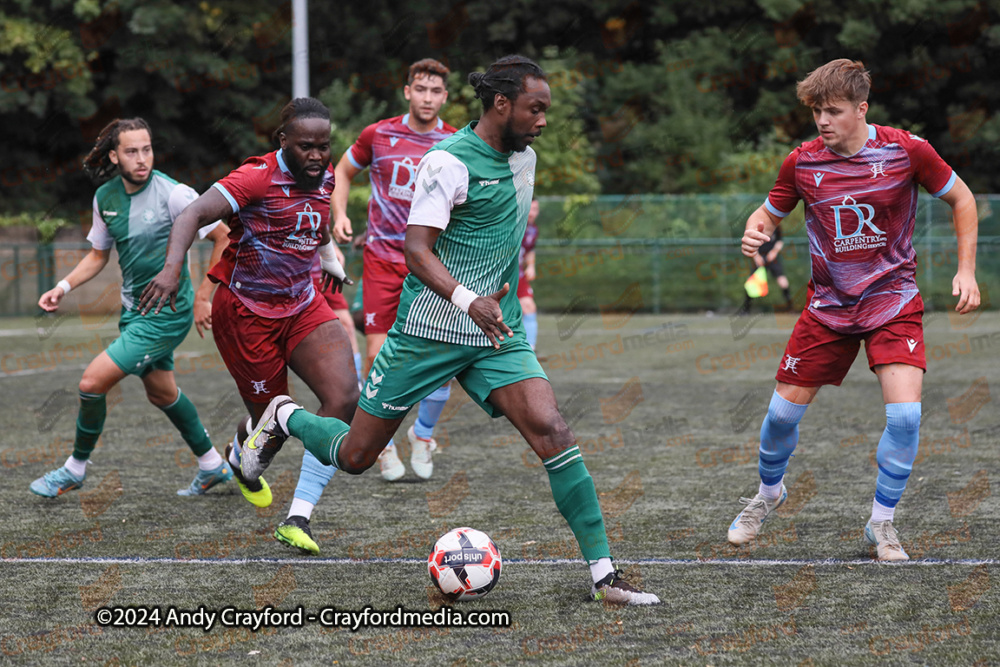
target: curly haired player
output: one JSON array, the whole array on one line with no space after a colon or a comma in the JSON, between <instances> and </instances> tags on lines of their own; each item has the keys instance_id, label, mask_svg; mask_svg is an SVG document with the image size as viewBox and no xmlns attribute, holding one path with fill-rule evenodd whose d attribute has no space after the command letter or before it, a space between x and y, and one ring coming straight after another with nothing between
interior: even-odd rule
<instances>
[{"instance_id":1,"label":"curly haired player","mask_svg":"<svg viewBox=\"0 0 1000 667\"><path fill-rule=\"evenodd\" d=\"M177 387L174 372L173 350L186 338L193 321L200 335L211 326L212 283L206 277L196 293L192 290L188 268L182 257L175 311L142 318L135 305L144 288L163 266L167 239L173 225L198 193L155 169L150 126L142 118L116 119L103 129L83 165L96 180L117 174L98 188L93 201L93 226L87 238L94 247L58 285L41 296L38 306L49 312L55 311L66 294L95 277L108 263L112 247L116 245L122 274L120 336L88 365L79 384L80 402L73 452L64 465L31 483L31 492L50 498L81 487L86 476L86 467L105 423L107 392L130 374L141 378L149 401L168 416L198 460L199 474L179 495L201 495L214 486L232 479L233 472L214 448L193 404ZM206 219L197 231L199 236L215 242L210 267L219 259L227 243L228 228L216 218Z\"/></svg>"}]
</instances>

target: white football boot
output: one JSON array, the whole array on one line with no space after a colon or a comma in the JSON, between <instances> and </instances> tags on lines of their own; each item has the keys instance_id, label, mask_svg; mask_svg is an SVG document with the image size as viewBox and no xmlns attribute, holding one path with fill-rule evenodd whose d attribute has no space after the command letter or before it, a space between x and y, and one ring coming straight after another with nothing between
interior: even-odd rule
<instances>
[{"instance_id":1,"label":"white football boot","mask_svg":"<svg viewBox=\"0 0 1000 667\"><path fill-rule=\"evenodd\" d=\"M433 470L433 465L432 456L438 445L434 438L424 439L416 436L414 428L412 424L407 433L408 440L411 446L411 465L415 473L422 479L428 479L432 476Z\"/></svg>"},{"instance_id":2,"label":"white football boot","mask_svg":"<svg viewBox=\"0 0 1000 667\"><path fill-rule=\"evenodd\" d=\"M746 508L735 518L728 530L728 541L737 546L745 544L755 539L759 534L762 524L770 514L784 503L788 495L786 487L782 484L781 495L776 499L769 499L758 493L751 499L741 497L740 502L746 504Z\"/></svg>"},{"instance_id":3,"label":"white football boot","mask_svg":"<svg viewBox=\"0 0 1000 667\"><path fill-rule=\"evenodd\" d=\"M877 561L909 561L909 556L902 547L891 520L876 522L869 521L865 526L864 535L867 542L877 548Z\"/></svg>"},{"instance_id":4,"label":"white football boot","mask_svg":"<svg viewBox=\"0 0 1000 667\"><path fill-rule=\"evenodd\" d=\"M379 455L378 460L382 477L389 482L393 482L402 478L405 474L405 467L399 457L394 443L385 448Z\"/></svg>"}]
</instances>

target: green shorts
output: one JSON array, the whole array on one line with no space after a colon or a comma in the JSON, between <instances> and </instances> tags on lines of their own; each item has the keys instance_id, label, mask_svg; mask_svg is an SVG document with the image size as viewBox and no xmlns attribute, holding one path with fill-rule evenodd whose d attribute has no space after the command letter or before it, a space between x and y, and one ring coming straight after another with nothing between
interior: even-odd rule
<instances>
[{"instance_id":1,"label":"green shorts","mask_svg":"<svg viewBox=\"0 0 1000 667\"><path fill-rule=\"evenodd\" d=\"M502 342L499 350L492 347L476 347L437 341L405 334L393 327L375 360L360 397L359 407L371 415L385 419L397 419L405 416L414 405L455 377L470 397L492 417L499 417L503 414L487 400L492 390L531 378L547 378L533 350L522 335Z\"/></svg>"},{"instance_id":2,"label":"green shorts","mask_svg":"<svg viewBox=\"0 0 1000 667\"><path fill-rule=\"evenodd\" d=\"M149 313L144 317L133 311L123 311L119 323L120 336L110 344L106 351L114 362L123 372L143 377L153 370L174 370L173 352L186 338L193 323L193 310L188 310L186 316L183 314L164 317L163 311L159 316Z\"/></svg>"}]
</instances>

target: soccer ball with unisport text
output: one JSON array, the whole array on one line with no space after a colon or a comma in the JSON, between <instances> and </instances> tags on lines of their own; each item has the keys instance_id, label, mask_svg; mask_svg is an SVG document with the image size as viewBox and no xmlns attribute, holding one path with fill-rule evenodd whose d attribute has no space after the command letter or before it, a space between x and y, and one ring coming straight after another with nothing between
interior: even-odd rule
<instances>
[{"instance_id":1,"label":"soccer ball with unisport text","mask_svg":"<svg viewBox=\"0 0 1000 667\"><path fill-rule=\"evenodd\" d=\"M468 527L462 527L450 531L438 539L428 559L428 568L430 576L439 590L451 600L477 599L486 595L497 583L501 573L502 561L499 549L489 536L482 532Z\"/></svg>"}]
</instances>

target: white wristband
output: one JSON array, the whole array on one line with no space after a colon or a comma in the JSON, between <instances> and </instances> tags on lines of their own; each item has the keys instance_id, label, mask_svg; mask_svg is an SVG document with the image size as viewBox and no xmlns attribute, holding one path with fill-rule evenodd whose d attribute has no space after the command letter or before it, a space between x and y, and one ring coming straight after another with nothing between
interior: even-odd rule
<instances>
[{"instance_id":1,"label":"white wristband","mask_svg":"<svg viewBox=\"0 0 1000 667\"><path fill-rule=\"evenodd\" d=\"M71 289L71 285L64 279L63 279L58 282L56 286L63 289L64 295L70 293Z\"/></svg>"},{"instance_id":2,"label":"white wristband","mask_svg":"<svg viewBox=\"0 0 1000 667\"><path fill-rule=\"evenodd\" d=\"M462 310L463 312L468 313L470 307L473 301L479 297L479 295L460 284L456 286L451 297L451 302Z\"/></svg>"}]
</instances>

